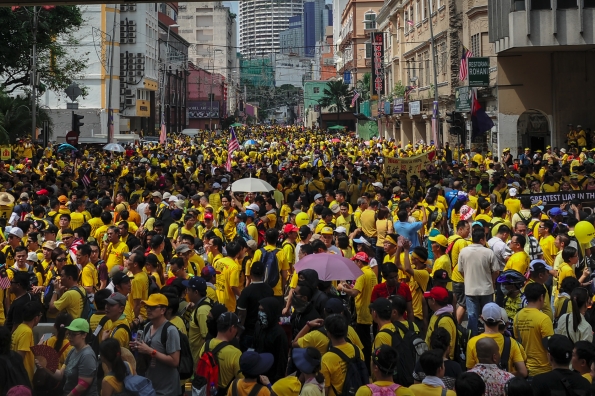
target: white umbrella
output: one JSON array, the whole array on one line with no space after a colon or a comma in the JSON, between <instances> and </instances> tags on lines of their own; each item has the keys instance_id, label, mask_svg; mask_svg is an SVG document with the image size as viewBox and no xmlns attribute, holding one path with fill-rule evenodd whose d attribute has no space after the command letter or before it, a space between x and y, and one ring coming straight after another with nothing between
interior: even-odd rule
<instances>
[{"instance_id":1,"label":"white umbrella","mask_svg":"<svg viewBox=\"0 0 595 396\"><path fill-rule=\"evenodd\" d=\"M102 148L106 151L121 152L121 153L125 152L125 151L124 147L119 144L115 143L110 143L106 145Z\"/></svg>"},{"instance_id":2,"label":"white umbrella","mask_svg":"<svg viewBox=\"0 0 595 396\"><path fill-rule=\"evenodd\" d=\"M275 188L267 182L257 178L245 178L234 182L231 186L231 190L235 192L266 192L274 190Z\"/></svg>"}]
</instances>

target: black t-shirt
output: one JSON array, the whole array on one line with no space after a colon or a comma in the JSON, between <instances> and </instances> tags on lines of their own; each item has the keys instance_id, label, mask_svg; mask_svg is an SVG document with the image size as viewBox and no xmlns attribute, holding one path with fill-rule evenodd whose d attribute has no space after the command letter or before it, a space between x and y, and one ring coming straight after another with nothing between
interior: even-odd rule
<instances>
[{"instance_id":1,"label":"black t-shirt","mask_svg":"<svg viewBox=\"0 0 595 396\"><path fill-rule=\"evenodd\" d=\"M5 325L8 329L12 331L12 328L20 325L23 321L22 314L24 306L29 302L34 300L34 297L29 293L27 293L22 296L14 300L10 306L9 310L6 316Z\"/></svg>"},{"instance_id":2,"label":"black t-shirt","mask_svg":"<svg viewBox=\"0 0 595 396\"><path fill-rule=\"evenodd\" d=\"M253 282L242 291L237 302L237 307L246 310L245 323L244 322L245 332L248 335L252 335L258 318L259 301L267 297L272 297L274 294L273 289L267 284L263 282L257 283Z\"/></svg>"},{"instance_id":3,"label":"black t-shirt","mask_svg":"<svg viewBox=\"0 0 595 396\"><path fill-rule=\"evenodd\" d=\"M590 385L589 381L576 372L566 369L555 369L549 372L537 375L532 380L531 385L535 395L544 396L557 396L568 395L563 381L566 380L569 386L577 396L585 396L590 395Z\"/></svg>"}]
</instances>

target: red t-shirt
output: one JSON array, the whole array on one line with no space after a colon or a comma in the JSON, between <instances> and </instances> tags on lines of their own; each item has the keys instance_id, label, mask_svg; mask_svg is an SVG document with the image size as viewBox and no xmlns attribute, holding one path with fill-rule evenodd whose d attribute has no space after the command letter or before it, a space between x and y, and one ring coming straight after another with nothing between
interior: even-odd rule
<instances>
[{"instance_id":1,"label":"red t-shirt","mask_svg":"<svg viewBox=\"0 0 595 396\"><path fill-rule=\"evenodd\" d=\"M371 295L371 302L373 302L379 298L388 298L394 295L400 295L404 297L407 302L411 302L412 298L410 290L407 284L399 283L395 288L389 288L385 282L375 285Z\"/></svg>"}]
</instances>

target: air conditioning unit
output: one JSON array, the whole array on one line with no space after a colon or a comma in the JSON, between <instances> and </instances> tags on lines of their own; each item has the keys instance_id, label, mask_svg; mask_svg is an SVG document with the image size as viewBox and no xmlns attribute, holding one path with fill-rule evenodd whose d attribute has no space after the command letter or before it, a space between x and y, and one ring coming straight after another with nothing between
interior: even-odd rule
<instances>
[{"instance_id":1,"label":"air conditioning unit","mask_svg":"<svg viewBox=\"0 0 595 396\"><path fill-rule=\"evenodd\" d=\"M122 88L120 90L120 95L124 95L126 91L126 89Z\"/></svg>"},{"instance_id":2,"label":"air conditioning unit","mask_svg":"<svg viewBox=\"0 0 595 396\"><path fill-rule=\"evenodd\" d=\"M144 69L144 65L140 64L137 64L136 67L137 70L141 70Z\"/></svg>"},{"instance_id":3,"label":"air conditioning unit","mask_svg":"<svg viewBox=\"0 0 595 396\"><path fill-rule=\"evenodd\" d=\"M144 53L137 53L136 56L137 58L141 58L144 59Z\"/></svg>"},{"instance_id":4,"label":"air conditioning unit","mask_svg":"<svg viewBox=\"0 0 595 396\"><path fill-rule=\"evenodd\" d=\"M136 27L135 25L132 25L128 26L128 31L136 32L134 31L136 31Z\"/></svg>"},{"instance_id":5,"label":"air conditioning unit","mask_svg":"<svg viewBox=\"0 0 595 396\"><path fill-rule=\"evenodd\" d=\"M133 77L128 77L127 82L130 84L135 84L135 78Z\"/></svg>"},{"instance_id":6,"label":"air conditioning unit","mask_svg":"<svg viewBox=\"0 0 595 396\"><path fill-rule=\"evenodd\" d=\"M121 70L120 77L127 77L128 74L127 71L123 70L122 72Z\"/></svg>"},{"instance_id":7,"label":"air conditioning unit","mask_svg":"<svg viewBox=\"0 0 595 396\"><path fill-rule=\"evenodd\" d=\"M136 22L133 20L129 20L128 22L128 26L136 26Z\"/></svg>"},{"instance_id":8,"label":"air conditioning unit","mask_svg":"<svg viewBox=\"0 0 595 396\"><path fill-rule=\"evenodd\" d=\"M123 104L125 103L125 97L121 96L120 97L120 103Z\"/></svg>"},{"instance_id":9,"label":"air conditioning unit","mask_svg":"<svg viewBox=\"0 0 595 396\"><path fill-rule=\"evenodd\" d=\"M128 84L125 81L121 80L120 84L120 88L125 88L123 89L127 88Z\"/></svg>"},{"instance_id":10,"label":"air conditioning unit","mask_svg":"<svg viewBox=\"0 0 595 396\"><path fill-rule=\"evenodd\" d=\"M137 70L136 73L137 76L143 76L144 72L143 70Z\"/></svg>"},{"instance_id":11,"label":"air conditioning unit","mask_svg":"<svg viewBox=\"0 0 595 396\"><path fill-rule=\"evenodd\" d=\"M137 60L137 64L138 63L144 64L145 62L145 58L138 58Z\"/></svg>"},{"instance_id":12,"label":"air conditioning unit","mask_svg":"<svg viewBox=\"0 0 595 396\"><path fill-rule=\"evenodd\" d=\"M136 5L129 5L128 10L133 12L136 11Z\"/></svg>"},{"instance_id":13,"label":"air conditioning unit","mask_svg":"<svg viewBox=\"0 0 595 396\"><path fill-rule=\"evenodd\" d=\"M128 40L128 44L134 44L136 43L136 39L134 38L129 38Z\"/></svg>"},{"instance_id":14,"label":"air conditioning unit","mask_svg":"<svg viewBox=\"0 0 595 396\"><path fill-rule=\"evenodd\" d=\"M126 106L130 106L135 105L135 99L133 98L126 98L125 101Z\"/></svg>"},{"instance_id":15,"label":"air conditioning unit","mask_svg":"<svg viewBox=\"0 0 595 396\"><path fill-rule=\"evenodd\" d=\"M133 53L129 52L127 52L128 56L128 58L133 58L134 57Z\"/></svg>"},{"instance_id":16,"label":"air conditioning unit","mask_svg":"<svg viewBox=\"0 0 595 396\"><path fill-rule=\"evenodd\" d=\"M128 33L126 32L121 32L120 34L121 40L122 38L126 38L128 37Z\"/></svg>"},{"instance_id":17,"label":"air conditioning unit","mask_svg":"<svg viewBox=\"0 0 595 396\"><path fill-rule=\"evenodd\" d=\"M128 70L132 70L131 71L136 69L135 65L133 64L128 64Z\"/></svg>"},{"instance_id":18,"label":"air conditioning unit","mask_svg":"<svg viewBox=\"0 0 595 396\"><path fill-rule=\"evenodd\" d=\"M128 96L134 96L135 94L135 90L131 89L126 89L125 91L125 95Z\"/></svg>"},{"instance_id":19,"label":"air conditioning unit","mask_svg":"<svg viewBox=\"0 0 595 396\"><path fill-rule=\"evenodd\" d=\"M122 31L122 32L127 30L127 27L124 25L120 25L120 31Z\"/></svg>"},{"instance_id":20,"label":"air conditioning unit","mask_svg":"<svg viewBox=\"0 0 595 396\"><path fill-rule=\"evenodd\" d=\"M120 5L120 11L123 12L127 12L129 10L129 6L127 5Z\"/></svg>"},{"instance_id":21,"label":"air conditioning unit","mask_svg":"<svg viewBox=\"0 0 595 396\"><path fill-rule=\"evenodd\" d=\"M129 30L128 35L128 37L131 38L136 38L136 33L134 32L130 32Z\"/></svg>"}]
</instances>

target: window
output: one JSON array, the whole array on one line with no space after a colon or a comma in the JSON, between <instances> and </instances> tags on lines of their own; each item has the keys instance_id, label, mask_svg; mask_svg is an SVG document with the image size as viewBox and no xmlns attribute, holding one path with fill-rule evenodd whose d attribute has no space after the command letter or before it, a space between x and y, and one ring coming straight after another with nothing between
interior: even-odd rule
<instances>
[{"instance_id":1,"label":"window","mask_svg":"<svg viewBox=\"0 0 595 396\"><path fill-rule=\"evenodd\" d=\"M551 5L550 0L532 0L530 4L531 4L531 10L549 10L551 9Z\"/></svg>"},{"instance_id":2,"label":"window","mask_svg":"<svg viewBox=\"0 0 595 396\"><path fill-rule=\"evenodd\" d=\"M584 8L595 8L595 0L584 0Z\"/></svg>"},{"instance_id":3,"label":"window","mask_svg":"<svg viewBox=\"0 0 595 396\"><path fill-rule=\"evenodd\" d=\"M429 51L426 51L423 55L425 71L425 76L424 78L426 85L430 85L431 78L430 75L430 62Z\"/></svg>"},{"instance_id":4,"label":"window","mask_svg":"<svg viewBox=\"0 0 595 396\"><path fill-rule=\"evenodd\" d=\"M366 42L365 45L365 58L368 59L372 58L372 46L371 42Z\"/></svg>"},{"instance_id":5,"label":"window","mask_svg":"<svg viewBox=\"0 0 595 396\"><path fill-rule=\"evenodd\" d=\"M320 92L320 88L318 87L313 87L313 93L315 94L319 94Z\"/></svg>"},{"instance_id":6,"label":"window","mask_svg":"<svg viewBox=\"0 0 595 396\"><path fill-rule=\"evenodd\" d=\"M577 0L558 0L557 3L557 8L560 9L569 9L576 8L578 7Z\"/></svg>"},{"instance_id":7,"label":"window","mask_svg":"<svg viewBox=\"0 0 595 396\"><path fill-rule=\"evenodd\" d=\"M424 85L424 65L423 61L422 54L418 54L417 64L418 66L418 79L417 86L419 87L423 87Z\"/></svg>"},{"instance_id":8,"label":"window","mask_svg":"<svg viewBox=\"0 0 595 396\"><path fill-rule=\"evenodd\" d=\"M419 12L419 1L415 2L415 18L414 16L415 21L420 21Z\"/></svg>"},{"instance_id":9,"label":"window","mask_svg":"<svg viewBox=\"0 0 595 396\"><path fill-rule=\"evenodd\" d=\"M376 24L375 20L376 18L376 14L372 12L367 12L364 16L364 28L365 30L369 30L376 29Z\"/></svg>"},{"instance_id":10,"label":"window","mask_svg":"<svg viewBox=\"0 0 595 396\"><path fill-rule=\"evenodd\" d=\"M472 35L471 38L471 51L473 54L473 56L478 56L478 57L482 55L481 48L481 40L479 32L478 34Z\"/></svg>"},{"instance_id":11,"label":"window","mask_svg":"<svg viewBox=\"0 0 595 396\"><path fill-rule=\"evenodd\" d=\"M422 21L426 19L428 16L427 1L424 1L422 5L422 15L421 19Z\"/></svg>"},{"instance_id":12,"label":"window","mask_svg":"<svg viewBox=\"0 0 595 396\"><path fill-rule=\"evenodd\" d=\"M439 44L438 48L439 56L438 61L439 59L438 70L442 73L446 73L447 71L447 60L446 41L445 43L444 41Z\"/></svg>"}]
</instances>

